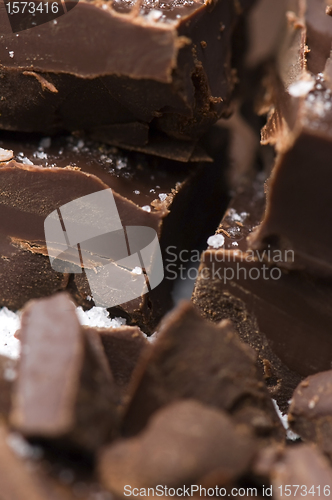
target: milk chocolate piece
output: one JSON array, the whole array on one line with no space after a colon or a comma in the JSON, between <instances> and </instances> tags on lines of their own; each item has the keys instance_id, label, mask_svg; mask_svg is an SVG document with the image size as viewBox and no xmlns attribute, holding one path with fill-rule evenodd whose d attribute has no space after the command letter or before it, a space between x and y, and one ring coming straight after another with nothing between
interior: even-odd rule
<instances>
[{"instance_id":1,"label":"milk chocolate piece","mask_svg":"<svg viewBox=\"0 0 332 500\"><path fill-rule=\"evenodd\" d=\"M267 185L267 201L266 212L262 223L252 236L250 242L252 249L264 250L270 245L279 249L291 249L295 251L295 259L285 264L292 269L306 269L310 272L323 276L331 275L331 249L332 241L330 232L325 230L326 223L332 216L330 209L330 193L328 189L330 178L329 160L332 146L331 138L332 106L331 86L329 82L329 59L324 74L315 71L323 71L330 51L332 38L332 19L325 15L326 4L323 0L310 1L299 3L304 8L307 3L307 11L300 8L298 12L289 15L288 31L279 59L277 75L269 81L267 92L272 98L269 120L262 134L263 143L275 144L278 154L275 166ZM308 237L308 230L311 226L315 228L315 237ZM324 23L319 22L321 18L325 19Z\"/></svg>"},{"instance_id":2,"label":"milk chocolate piece","mask_svg":"<svg viewBox=\"0 0 332 500\"><path fill-rule=\"evenodd\" d=\"M119 328L90 328L97 333L101 340L109 366L111 370L115 382L122 390L126 389L131 379L132 374L140 358L144 353L148 346L148 342L145 336L138 327L123 326Z\"/></svg>"},{"instance_id":3,"label":"milk chocolate piece","mask_svg":"<svg viewBox=\"0 0 332 500\"><path fill-rule=\"evenodd\" d=\"M283 430L274 409L266 388L257 371L255 354L249 347L241 343L229 321L214 325L204 320L190 303L183 302L162 321L158 329L157 338L138 366L133 379L132 398L124 418L124 435L133 435L140 431L154 412L160 408L176 400L191 398L206 404L226 411L233 415L234 420L247 426L263 440L283 439Z\"/></svg>"},{"instance_id":4,"label":"milk chocolate piece","mask_svg":"<svg viewBox=\"0 0 332 500\"><path fill-rule=\"evenodd\" d=\"M288 418L292 429L306 441L315 442L324 453L331 459L332 457L332 409L330 404L332 391L332 371L327 371L310 376L302 381L296 389L292 398Z\"/></svg>"},{"instance_id":5,"label":"milk chocolate piece","mask_svg":"<svg viewBox=\"0 0 332 500\"><path fill-rule=\"evenodd\" d=\"M36 138L8 137L4 141L13 148L16 159L0 165L0 183L1 187L0 206L0 233L6 248L1 252L4 258L1 262L9 284L0 295L1 304L16 309L22 307L27 299L43 296L67 288L79 304L90 307L94 304L86 298L93 296L77 258L77 251L65 257L70 265L54 269L63 273L53 271L48 260L43 221L53 212L71 201L95 192L112 188L118 212L123 226L143 226L153 229L159 237L162 254L170 244L179 251L195 247L208 227L213 227L219 208L214 209L224 190L223 172L218 163L203 163L195 166L162 160L134 153L127 153L95 143L70 138L44 139L39 142ZM170 291L174 282L167 278L167 268L165 280L150 293L126 303L116 314L144 327L145 331L153 330L162 315L171 305ZM82 223L88 224L88 214L83 214ZM34 286L42 276L43 280L40 288ZM24 261L30 267L23 272ZM96 267L92 261L87 268ZM222 211L222 201L218 206ZM90 230L87 226L87 239ZM10 257L15 254L15 260Z\"/></svg>"},{"instance_id":6,"label":"milk chocolate piece","mask_svg":"<svg viewBox=\"0 0 332 500\"><path fill-rule=\"evenodd\" d=\"M251 248L248 241L253 230L263 216L265 201L263 176L234 197L217 231L220 244L220 248L209 248L202 256L200 269L193 296L193 300L205 316L216 322L228 317L232 320L242 340L249 343L258 353L260 364L272 395L277 399L283 410L287 409L287 402L301 379L318 371L329 369L331 365L330 355L332 343L330 329L332 318L331 302L332 298L331 279L313 276L305 272L283 270L294 257L294 252L277 250L271 247L260 253Z\"/></svg>"},{"instance_id":7,"label":"milk chocolate piece","mask_svg":"<svg viewBox=\"0 0 332 500\"><path fill-rule=\"evenodd\" d=\"M309 495L330 497L331 486L332 482L332 470L326 458L316 449L307 445L301 445L289 447L284 449L270 448L262 451L257 461L255 468L255 472L263 478L265 490L272 485L273 497L280 500L286 496L293 498L301 498Z\"/></svg>"},{"instance_id":8,"label":"milk chocolate piece","mask_svg":"<svg viewBox=\"0 0 332 500\"><path fill-rule=\"evenodd\" d=\"M12 426L26 436L61 443L67 447L79 447L92 451L115 435L118 426L117 393L98 335L81 328L74 307L67 294L58 294L53 297L31 302L24 310L20 335L22 343L22 355L19 365L18 377L13 398L13 406L10 418Z\"/></svg>"},{"instance_id":9,"label":"milk chocolate piece","mask_svg":"<svg viewBox=\"0 0 332 500\"><path fill-rule=\"evenodd\" d=\"M66 14L53 21L29 29L17 24L20 18L10 14L11 27L3 4L0 13L0 50L2 93L0 125L2 129L53 134L62 130L72 131L83 130L99 140L140 150L144 148L162 156L175 155L165 144L168 136L181 141L194 152L195 142L219 117L229 115L236 75L232 59L235 27L255 0L202 2L203 0L180 3L175 1L153 4L146 2L125 2L120 0L112 4L108 2L94 3L80 2ZM32 21L38 25L38 12ZM181 151L178 159L183 161Z\"/></svg>"},{"instance_id":10,"label":"milk chocolate piece","mask_svg":"<svg viewBox=\"0 0 332 500\"><path fill-rule=\"evenodd\" d=\"M98 469L101 481L112 493L121 496L129 484L131 489L155 487L160 484L169 487L178 487L182 485L200 484L208 487L217 485L222 486L245 472L256 450L255 442L247 433L237 429L225 412L208 407L196 401L188 400L176 402L154 414L144 431L136 437L118 441L101 452Z\"/></svg>"}]
</instances>

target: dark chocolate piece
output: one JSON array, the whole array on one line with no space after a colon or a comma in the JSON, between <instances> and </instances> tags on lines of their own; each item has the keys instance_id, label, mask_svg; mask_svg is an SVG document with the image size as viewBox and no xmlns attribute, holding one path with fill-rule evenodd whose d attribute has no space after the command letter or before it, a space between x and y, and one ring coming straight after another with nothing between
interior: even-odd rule
<instances>
[{"instance_id":1,"label":"dark chocolate piece","mask_svg":"<svg viewBox=\"0 0 332 500\"><path fill-rule=\"evenodd\" d=\"M118 427L117 391L98 335L93 332L81 329L73 304L67 294L58 294L53 297L31 302L24 310L20 332L20 337L22 344L22 354L13 399L13 406L10 419L12 426L26 436L65 443L66 447L72 446L93 450L114 436Z\"/></svg>"},{"instance_id":2,"label":"dark chocolate piece","mask_svg":"<svg viewBox=\"0 0 332 500\"><path fill-rule=\"evenodd\" d=\"M135 438L118 441L101 452L98 469L101 482L113 493L120 496L129 489L155 487L159 485L175 488L184 485L198 484L208 487L217 485L222 486L245 472L256 450L256 445L251 436L241 429L237 429L227 414L191 400L174 403L154 414L145 430Z\"/></svg>"},{"instance_id":3,"label":"dark chocolate piece","mask_svg":"<svg viewBox=\"0 0 332 500\"><path fill-rule=\"evenodd\" d=\"M122 390L126 390L131 378L133 372L140 358L144 353L148 345L146 337L138 327L123 326L119 328L88 328L97 333L101 340L105 353L108 362L115 382Z\"/></svg>"},{"instance_id":4,"label":"dark chocolate piece","mask_svg":"<svg viewBox=\"0 0 332 500\"><path fill-rule=\"evenodd\" d=\"M327 371L310 376L302 381L296 389L292 397L288 418L292 429L306 441L315 442L323 452L327 454L331 460L332 456L332 410L331 406L332 384L332 371Z\"/></svg>"},{"instance_id":5,"label":"dark chocolate piece","mask_svg":"<svg viewBox=\"0 0 332 500\"><path fill-rule=\"evenodd\" d=\"M231 318L242 340L249 343L258 353L261 367L272 395L276 397L283 410L287 409L287 403L301 378L319 371L329 369L331 365L330 355L332 344L330 329L332 318L332 310L331 306L332 294L331 280L313 276L305 272L283 270L294 257L294 252L277 250L271 247L260 253L251 249L247 238L263 216L265 201L263 186L264 176L237 194L231 203L217 231L216 249L210 247L202 256L200 269L193 296L193 300L205 316L214 321Z\"/></svg>"},{"instance_id":6,"label":"dark chocolate piece","mask_svg":"<svg viewBox=\"0 0 332 500\"><path fill-rule=\"evenodd\" d=\"M328 74L329 59L325 73L316 75L316 71L324 71L325 64L331 48L332 32L332 19L325 15L325 0L309 0L300 4L298 12L289 15L288 32L284 41L284 47L280 54L277 75L269 81L267 91L270 96L270 114L268 122L262 133L263 143L275 144L278 154L276 163L267 185L267 199L266 212L262 223L250 239L250 244L253 249L264 250L270 245L280 250L291 249L295 251L295 260L284 265L292 269L306 269L322 276L331 275L331 255L332 240L330 232L326 230L326 221L331 219L329 185L331 181L329 159L331 152L332 97ZM308 233L309 228L315 228L315 235L311 238ZM321 23L320 18L325 18L325 23Z\"/></svg>"},{"instance_id":7,"label":"dark chocolate piece","mask_svg":"<svg viewBox=\"0 0 332 500\"><path fill-rule=\"evenodd\" d=\"M118 212L123 226L145 226L154 230L159 235L162 254L168 246L176 247L178 254L183 248L190 249L198 245L202 234L215 223L218 210L222 210L222 201L215 207L225 189L223 183L223 171L217 163L190 164L184 167L183 164L132 153L125 154L116 149L71 138L43 139L40 143L36 139L24 140L14 140L9 137L0 144L13 149L16 160L0 165L1 194L0 199L0 232L4 246L2 265L8 276L7 280L9 284L0 295L1 303L15 309L22 307L27 299L43 296L65 288L69 290L78 303L90 308L94 303L87 299L92 293L77 261L77 251L73 250L76 261L69 261L69 267L55 268L64 275L52 270L49 263L45 239L44 224L46 217L66 203L86 195L112 188ZM168 279L166 268L164 281L149 294L129 302L118 310L118 314L143 327L146 331L153 330L160 318L171 306L170 291L174 282ZM23 262L27 262L30 268L22 272ZM33 287L43 276L42 287ZM88 217L86 213L81 222L88 224ZM78 264L73 272L72 262ZM88 269L96 266L92 261ZM15 256L15 261L11 259L10 252ZM88 227L86 233L88 239L90 232ZM39 265L41 271L34 272Z\"/></svg>"},{"instance_id":8,"label":"dark chocolate piece","mask_svg":"<svg viewBox=\"0 0 332 500\"><path fill-rule=\"evenodd\" d=\"M249 347L240 342L230 322L224 321L218 325L214 325L204 320L190 303L183 302L162 321L158 329L158 334L149 354L145 355L136 370L132 388L132 398L124 418L124 435L133 435L143 429L151 415L160 408L176 400L192 398L211 406L227 411L233 415L234 420L242 423L250 428L263 440L283 439L283 430L274 409L266 388L257 371L255 354Z\"/></svg>"},{"instance_id":9,"label":"dark chocolate piece","mask_svg":"<svg viewBox=\"0 0 332 500\"><path fill-rule=\"evenodd\" d=\"M273 498L280 500L287 496L293 498L301 498L307 496L319 496L330 497L332 481L332 470L328 462L324 456L320 454L318 450L312 447L303 444L282 449L274 448L267 448L261 452L254 468L257 475L261 476L263 480L265 491L262 497L267 497L267 488L269 488L269 497L273 491Z\"/></svg>"},{"instance_id":10,"label":"dark chocolate piece","mask_svg":"<svg viewBox=\"0 0 332 500\"><path fill-rule=\"evenodd\" d=\"M236 77L232 63L233 35L238 22L255 0L206 2L200 1L158 3L117 1L113 3L80 2L66 14L51 22L15 33L11 29L4 5L1 5L0 38L1 80L2 91L0 127L4 129L52 134L63 130L72 131L82 130L103 141L174 158L174 150L166 145L167 136L184 142L182 146L192 148L186 161L180 150L177 159L187 162L194 153L195 142L220 116L229 116ZM15 14L9 16L15 25ZM159 132L165 138L159 142Z\"/></svg>"}]
</instances>

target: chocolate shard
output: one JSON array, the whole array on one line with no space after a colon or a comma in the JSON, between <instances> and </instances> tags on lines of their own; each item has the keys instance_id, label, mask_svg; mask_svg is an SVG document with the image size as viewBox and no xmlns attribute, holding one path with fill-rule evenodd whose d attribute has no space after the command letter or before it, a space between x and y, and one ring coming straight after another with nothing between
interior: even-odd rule
<instances>
[{"instance_id":1,"label":"chocolate shard","mask_svg":"<svg viewBox=\"0 0 332 500\"><path fill-rule=\"evenodd\" d=\"M271 497L273 492L273 498L280 499L287 497L298 498L309 495L330 497L332 478L332 470L326 458L315 448L311 446L301 444L283 449L277 448L268 448L261 451L254 467L255 473L263 479L265 491L267 493L266 485L272 486L269 491Z\"/></svg>"},{"instance_id":2,"label":"chocolate shard","mask_svg":"<svg viewBox=\"0 0 332 500\"><path fill-rule=\"evenodd\" d=\"M329 406L332 392L332 371L327 371L310 376L302 381L296 389L292 398L288 418L292 429L304 440L316 443L321 450L331 459L332 457L332 410Z\"/></svg>"},{"instance_id":3,"label":"chocolate shard","mask_svg":"<svg viewBox=\"0 0 332 500\"><path fill-rule=\"evenodd\" d=\"M201 484L207 487L217 484L224 485L245 472L256 450L255 441L243 429L238 430L226 413L206 406L196 401L189 400L176 402L154 414L144 431L134 438L119 440L115 444L104 449L101 453L98 467L100 479L104 486L117 495L122 495L126 488L147 488L162 485L175 488L181 485Z\"/></svg>"},{"instance_id":4,"label":"chocolate shard","mask_svg":"<svg viewBox=\"0 0 332 500\"><path fill-rule=\"evenodd\" d=\"M185 165L134 153L124 153L115 148L70 137L46 138L33 138L11 137L9 133L5 142L12 146L16 159L0 164L0 229L3 257L0 261L0 269L8 275L8 283L0 294L0 304L16 309L21 308L28 299L44 296L65 289L69 290L79 305L90 307L95 303L110 308L117 308L117 315L143 327L145 331L153 331L160 318L171 306L171 290L174 282L165 268L164 281L160 272L153 284L150 278L157 266L158 236L162 256L170 246L175 248L178 255L182 249L196 248L202 235L217 217L215 204L224 194L223 171L217 162ZM86 196L104 192L112 189L119 222L116 235L111 234L108 205L103 207L99 196L95 197L96 205L88 204L80 217L71 214L78 226L87 225L81 240L87 240L84 249L82 241L68 247L59 224L51 229L56 231L47 239L45 232L45 220L53 217L63 206ZM123 267L121 278L131 282L136 292L119 296L119 287L103 286L108 275L104 267L119 274L118 259L129 257L133 260ZM145 266L140 262L137 252L149 246L153 239L153 257L149 254L143 262ZM91 218L96 217L102 235L95 238ZM99 285L95 296L91 285L97 266ZM138 267L146 270L140 276L128 270ZM76 244L80 243L84 263L84 272ZM62 219L65 228L69 220ZM145 275L149 277L149 292ZM124 227L129 241L124 236ZM52 269L48 257L52 258ZM104 270L105 277L99 277Z\"/></svg>"},{"instance_id":5,"label":"chocolate shard","mask_svg":"<svg viewBox=\"0 0 332 500\"><path fill-rule=\"evenodd\" d=\"M217 248L209 247L202 255L200 268L193 296L193 300L205 317L216 322L228 317L232 320L241 339L253 347L258 354L261 369L272 396L276 398L283 411L288 409L288 401L301 379L316 372L329 369L331 365L330 355L331 345L330 325L332 320L331 301L331 279L312 275L299 270L284 270L295 257L292 250L283 251L268 246L265 251L259 252L250 247L251 235L263 216L265 203L264 186L264 176L260 176L253 182L239 191L232 201L211 243Z\"/></svg>"},{"instance_id":6,"label":"chocolate shard","mask_svg":"<svg viewBox=\"0 0 332 500\"><path fill-rule=\"evenodd\" d=\"M10 27L5 7L1 5L0 46L2 93L0 125L1 129L52 134L61 131L84 131L110 143L138 149L150 146L165 156L165 145L155 147L154 136L159 134L179 140L193 148L197 139L220 117L229 115L236 81L232 60L235 28L255 1L238 2L217 0L212 2L197 2L181 3L174 1L153 5L147 1L139 2L93 3L77 2L71 12L52 21L40 24L37 16L33 16L34 30L27 29L19 16L9 15ZM177 159L183 160L180 149Z\"/></svg>"},{"instance_id":7,"label":"chocolate shard","mask_svg":"<svg viewBox=\"0 0 332 500\"><path fill-rule=\"evenodd\" d=\"M11 401L14 381L15 381L17 374L17 361L6 356L0 355L0 417L7 419L10 412L11 406Z\"/></svg>"},{"instance_id":8,"label":"chocolate shard","mask_svg":"<svg viewBox=\"0 0 332 500\"><path fill-rule=\"evenodd\" d=\"M151 347L151 352L144 357L137 368L132 386L132 398L124 418L123 431L125 435L133 435L142 430L153 413L160 408L176 400L191 398L206 404L229 412L235 420L247 426L264 440L282 440L284 435L280 422L276 414L264 383L258 374L255 355L251 348L241 343L229 321L222 322L218 325L214 325L204 320L190 303L183 302L161 322L156 340Z\"/></svg>"},{"instance_id":9,"label":"chocolate shard","mask_svg":"<svg viewBox=\"0 0 332 500\"><path fill-rule=\"evenodd\" d=\"M148 347L148 342L146 337L138 327L122 326L118 328L86 328L97 333L101 340L109 366L115 382L121 390L125 391L131 379L133 372L141 357Z\"/></svg>"},{"instance_id":10,"label":"chocolate shard","mask_svg":"<svg viewBox=\"0 0 332 500\"><path fill-rule=\"evenodd\" d=\"M294 2L299 4L298 10L289 15L288 30L280 55L276 74L267 85L267 95L270 94L270 110L268 122L262 133L263 144L274 144L278 153L275 166L267 185L267 200L266 211L262 223L249 241L253 249L265 250L269 245L279 249L293 249L297 257L293 261L284 264L292 269L306 269L310 272L324 276L331 275L331 249L332 239L329 231L325 231L325 222L331 216L328 189L330 172L328 159L331 153L332 94L328 81L328 69L324 70L330 52L332 36L332 19L325 14L326 4L324 0L309 0L305 2ZM308 227L315 227L315 232L319 237L308 237ZM317 214L323 215L317 218Z\"/></svg>"},{"instance_id":11,"label":"chocolate shard","mask_svg":"<svg viewBox=\"0 0 332 500\"><path fill-rule=\"evenodd\" d=\"M96 334L82 329L78 321L73 303L67 294L58 294L49 298L29 303L23 313L20 334L22 345L22 353L13 398L13 405L10 417L11 425L26 437L46 440L68 447L78 447L92 451L115 435L118 426L117 391L107 364L100 340Z\"/></svg>"}]
</instances>

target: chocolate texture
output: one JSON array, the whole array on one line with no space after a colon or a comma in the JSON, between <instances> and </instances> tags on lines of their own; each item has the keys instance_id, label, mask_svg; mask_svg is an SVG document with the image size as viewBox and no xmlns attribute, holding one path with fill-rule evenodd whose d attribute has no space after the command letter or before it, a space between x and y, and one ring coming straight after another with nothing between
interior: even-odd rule
<instances>
[{"instance_id":1,"label":"chocolate texture","mask_svg":"<svg viewBox=\"0 0 332 500\"><path fill-rule=\"evenodd\" d=\"M213 208L224 192L223 171L218 163L205 163L183 167L181 163L162 160L134 153L124 153L116 149L76 139L60 137L51 142L49 138L38 140L2 140L15 152L14 160L0 164L1 195L0 200L2 247L1 265L7 276L1 299L1 304L16 309L22 307L28 298L36 298L66 289L70 291L78 304L88 307L93 306L92 294L74 250L62 254L63 265L51 267L48 257L49 252L57 249L60 242L50 241L46 247L44 221L54 211L74 200L111 188L123 227L145 226L152 229L159 238L162 255L171 244L179 252L184 248L189 249L199 245L201 234L214 224L216 214ZM121 308L121 315L142 326L148 331L154 328L161 316L171 305L170 291L174 282L167 279L167 272L161 284L144 296L142 287L140 298L123 300L127 304ZM85 264L86 271L106 261L92 249ZM84 239L93 237L90 221L93 212L92 207L80 222L86 225ZM105 254L110 263L124 255L109 254ZM106 214L101 214L99 225ZM221 199L220 212L223 204Z\"/></svg>"},{"instance_id":2,"label":"chocolate texture","mask_svg":"<svg viewBox=\"0 0 332 500\"><path fill-rule=\"evenodd\" d=\"M50 298L30 302L23 312L20 333L20 339L22 343L22 355L19 363L17 380L15 386L10 422L13 427L27 437L45 440L68 447L80 448L92 451L102 444L116 435L119 423L117 390L110 371L99 336L93 332L82 329L77 318L74 305L67 294L57 294Z\"/></svg>"},{"instance_id":3,"label":"chocolate texture","mask_svg":"<svg viewBox=\"0 0 332 500\"><path fill-rule=\"evenodd\" d=\"M71 10L53 21L26 30L19 22L15 27L15 15L10 15L11 27L5 9L1 4L0 47L2 98L0 108L0 129L52 134L62 131L84 131L95 139L141 151L186 161L194 156L195 143L217 119L230 114L232 97L236 79L236 69L233 65L233 37L236 27L254 0L204 2L200 0L181 2L101 2L66 2ZM181 147L191 150L186 160L167 145L167 137L175 139ZM33 21L38 25L38 14Z\"/></svg>"},{"instance_id":4,"label":"chocolate texture","mask_svg":"<svg viewBox=\"0 0 332 500\"><path fill-rule=\"evenodd\" d=\"M100 455L98 467L100 479L104 486L116 495L122 496L127 484L131 489L155 487L161 485L174 488L184 485L199 484L205 487L215 487L216 483L221 486L240 476L247 470L256 450L256 444L250 435L235 426L231 419L225 412L208 407L196 401L188 400L173 403L155 413L144 430L136 437L124 440L118 440L114 445L104 449Z\"/></svg>"},{"instance_id":5,"label":"chocolate texture","mask_svg":"<svg viewBox=\"0 0 332 500\"><path fill-rule=\"evenodd\" d=\"M202 318L190 303L183 302L163 320L158 329L158 336L136 368L130 392L131 400L124 417L123 431L124 435L134 435L141 431L155 411L179 399L195 399L203 403L230 413L235 421L251 429L263 441L283 440L283 432L264 383L258 374L255 355L251 348L241 343L230 322L226 320L215 326Z\"/></svg>"},{"instance_id":6,"label":"chocolate texture","mask_svg":"<svg viewBox=\"0 0 332 500\"><path fill-rule=\"evenodd\" d=\"M311 1L299 3L299 10L288 14L288 29L280 55L276 72L267 82L267 95L270 101L270 110L268 122L262 133L262 142L275 145L278 154L272 174L267 184L267 201L266 210L262 223L251 237L250 245L254 249L263 250L270 246L283 250L293 249L296 257L290 262L285 262L284 266L293 269L305 269L309 272L324 277L331 274L331 246L332 242L330 232L325 230L326 221L330 220L329 161L331 146L331 133L330 133L332 98L329 76L332 27L332 19L325 14L327 4L323 1ZM316 237L308 237L308 227L315 227Z\"/></svg>"},{"instance_id":7,"label":"chocolate texture","mask_svg":"<svg viewBox=\"0 0 332 500\"><path fill-rule=\"evenodd\" d=\"M287 263L294 258L294 253L288 250L283 252L271 247L260 253L250 247L251 236L254 229L263 217L265 204L264 185L264 176L260 175L256 181L241 189L233 199L216 233L216 248L210 247L202 254L201 263L193 296L193 301L200 309L205 317L216 322L226 318L231 318L242 340L249 343L258 353L261 368L272 395L277 399L284 411L293 391L303 377L330 368L330 357L331 343L330 326L332 318L331 304L331 282L329 278L323 278L296 270L285 270ZM297 355L300 348L301 356Z\"/></svg>"},{"instance_id":8,"label":"chocolate texture","mask_svg":"<svg viewBox=\"0 0 332 500\"><path fill-rule=\"evenodd\" d=\"M302 381L296 389L292 397L288 418L292 429L305 441L314 442L331 460L332 456L332 411L330 406L332 387L332 371L325 371L327 372L318 373L309 377Z\"/></svg>"}]
</instances>

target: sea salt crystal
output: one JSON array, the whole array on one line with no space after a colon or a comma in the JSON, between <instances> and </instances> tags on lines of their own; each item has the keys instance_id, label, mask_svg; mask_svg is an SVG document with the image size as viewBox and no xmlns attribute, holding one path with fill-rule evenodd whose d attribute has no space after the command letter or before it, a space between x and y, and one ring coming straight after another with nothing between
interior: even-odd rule
<instances>
[{"instance_id":1,"label":"sea salt crystal","mask_svg":"<svg viewBox=\"0 0 332 500\"><path fill-rule=\"evenodd\" d=\"M168 195L164 193L160 193L162 194L159 194L159 198L162 202L166 200L167 196Z\"/></svg>"},{"instance_id":2,"label":"sea salt crystal","mask_svg":"<svg viewBox=\"0 0 332 500\"><path fill-rule=\"evenodd\" d=\"M120 317L110 318L107 309L100 307L94 307L88 311L83 311L82 307L75 308L80 322L83 325L98 327L113 328L117 328L122 326L126 324L126 319Z\"/></svg>"},{"instance_id":3,"label":"sea salt crystal","mask_svg":"<svg viewBox=\"0 0 332 500\"><path fill-rule=\"evenodd\" d=\"M155 9L152 9L148 14L146 17L147 20L152 21L158 21L162 16L162 12Z\"/></svg>"},{"instance_id":4,"label":"sea salt crystal","mask_svg":"<svg viewBox=\"0 0 332 500\"><path fill-rule=\"evenodd\" d=\"M25 164L29 165L33 165L33 162L28 159L27 157L23 157L22 159L22 163Z\"/></svg>"},{"instance_id":5,"label":"sea salt crystal","mask_svg":"<svg viewBox=\"0 0 332 500\"><path fill-rule=\"evenodd\" d=\"M34 157L37 157L39 159L47 159L47 155L46 153L41 151L38 151L34 153Z\"/></svg>"},{"instance_id":6,"label":"sea salt crystal","mask_svg":"<svg viewBox=\"0 0 332 500\"><path fill-rule=\"evenodd\" d=\"M142 274L142 268L137 266L132 270L132 273L139 275Z\"/></svg>"},{"instance_id":7,"label":"sea salt crystal","mask_svg":"<svg viewBox=\"0 0 332 500\"><path fill-rule=\"evenodd\" d=\"M140 193L140 191L138 190L134 190L134 194L139 195Z\"/></svg>"},{"instance_id":8,"label":"sea salt crystal","mask_svg":"<svg viewBox=\"0 0 332 500\"><path fill-rule=\"evenodd\" d=\"M288 439L293 441L298 440L300 436L293 432L293 431L289 429L288 419L287 414L282 414L277 403L273 398L272 401L275 408L277 414L282 424L286 431L286 434Z\"/></svg>"},{"instance_id":9,"label":"sea salt crystal","mask_svg":"<svg viewBox=\"0 0 332 500\"><path fill-rule=\"evenodd\" d=\"M9 56L10 58L14 58L14 51L9 51Z\"/></svg>"},{"instance_id":10,"label":"sea salt crystal","mask_svg":"<svg viewBox=\"0 0 332 500\"><path fill-rule=\"evenodd\" d=\"M314 88L315 84L314 80L300 80L290 85L288 91L291 96L296 97L301 97L307 95Z\"/></svg>"},{"instance_id":11,"label":"sea salt crystal","mask_svg":"<svg viewBox=\"0 0 332 500\"><path fill-rule=\"evenodd\" d=\"M207 244L212 247L216 249L222 247L224 244L225 240L224 236L220 234L215 234L217 235L210 236L207 241Z\"/></svg>"},{"instance_id":12,"label":"sea salt crystal","mask_svg":"<svg viewBox=\"0 0 332 500\"><path fill-rule=\"evenodd\" d=\"M9 310L4 306L0 311L0 354L5 355L13 359L19 358L20 348L20 344L19 340L14 337L15 332L20 328L20 319L18 314L13 312Z\"/></svg>"},{"instance_id":13,"label":"sea salt crystal","mask_svg":"<svg viewBox=\"0 0 332 500\"><path fill-rule=\"evenodd\" d=\"M0 149L0 161L9 161L13 156L13 152L12 150L8 150L1 148Z\"/></svg>"},{"instance_id":14,"label":"sea salt crystal","mask_svg":"<svg viewBox=\"0 0 332 500\"><path fill-rule=\"evenodd\" d=\"M151 207L148 205L146 205L142 207L142 211L143 210L147 212L151 212Z\"/></svg>"}]
</instances>

